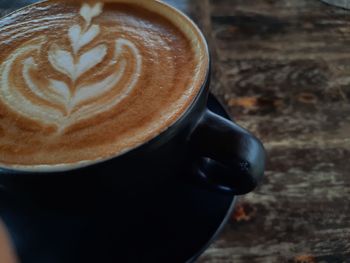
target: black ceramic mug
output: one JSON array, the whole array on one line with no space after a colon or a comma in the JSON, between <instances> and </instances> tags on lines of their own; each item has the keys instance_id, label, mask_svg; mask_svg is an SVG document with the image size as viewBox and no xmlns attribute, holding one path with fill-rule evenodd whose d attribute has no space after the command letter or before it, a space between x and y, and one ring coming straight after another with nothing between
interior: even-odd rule
<instances>
[{"instance_id":1,"label":"black ceramic mug","mask_svg":"<svg viewBox=\"0 0 350 263\"><path fill-rule=\"evenodd\" d=\"M0 168L0 185L6 191L18 196L22 196L24 200L36 200L32 203L39 204L50 199L50 205L64 203L62 192L69 203L82 197L93 196L93 192L116 192L136 195L145 194L160 183L166 184L167 177L188 174L189 167L195 171L193 176L199 176L197 181L219 191L223 191L236 195L248 193L255 188L263 176L265 164L265 152L263 146L259 140L247 131L235 124L213 113L206 108L210 82L210 66L207 67L206 79L194 100L185 113L170 127L155 138L128 152L110 159L101 162L56 169L47 169L15 170ZM187 17L180 12L172 8L179 18L190 21ZM206 52L209 58L208 48L206 45ZM193 182L193 177L187 179Z\"/></svg>"},{"instance_id":2,"label":"black ceramic mug","mask_svg":"<svg viewBox=\"0 0 350 263\"><path fill-rule=\"evenodd\" d=\"M76 165L27 169L10 169L0 166L0 216L6 223L19 256L24 263L54 262L110 262L112 255L121 262L165 262L157 259L170 257L171 248L153 251L153 246L147 246L146 243L163 244L165 239L173 239L175 244L183 244L183 235L177 235L179 228L184 228L187 236L189 226L200 225L199 219L194 216L202 214L191 206L185 206L181 202L192 202L183 188L177 186L179 181L188 188L204 189L209 192L218 191L226 194L230 197L251 192L263 178L265 163L265 152L262 144L257 138L236 124L213 113L207 107L210 82L210 66L207 67L205 80L192 103L181 117L165 131L146 143L130 151L107 160ZM162 217L164 206L174 207L174 211L181 211L185 214L176 223L168 216ZM194 233L204 239L213 234L206 232L208 227L204 221ZM188 21L200 32L198 28L182 13L168 6L177 17ZM188 250L192 253L198 253L198 246L183 248L179 246L175 250ZM167 225L175 225L174 228L160 226L163 220L169 221ZM203 36L201 35L208 56L209 52ZM136 251L127 251L136 247L140 248ZM204 206L217 205L205 202ZM210 216L215 217L215 212L211 212ZM183 190L183 194L174 194ZM140 247L148 248L141 251Z\"/></svg>"},{"instance_id":3,"label":"black ceramic mug","mask_svg":"<svg viewBox=\"0 0 350 263\"><path fill-rule=\"evenodd\" d=\"M263 177L265 164L265 152L262 144L257 138L236 124L212 112L206 108L207 99L209 94L210 70L208 69L207 79L191 106L181 118L167 130L150 141L135 149L122 155L100 163L70 170L45 172L21 171L0 169L0 184L5 190L26 200L33 198L33 203L49 202L52 208L53 201L48 197L52 197L57 205L64 201L65 196L68 203L80 198L89 196L93 193L112 191L123 193L143 194L160 184L166 185L167 177L174 176L188 175L189 166L193 171L193 178L188 177L189 182L197 182L219 191L223 191L235 195L245 194L253 190L259 183Z\"/></svg>"},{"instance_id":4,"label":"black ceramic mug","mask_svg":"<svg viewBox=\"0 0 350 263\"><path fill-rule=\"evenodd\" d=\"M209 91L210 71L208 67L207 79L191 106L181 118L167 130L150 141L131 151L106 161L70 170L42 172L36 171L20 171L4 169L0 169L0 185L7 191L21 195L37 196L36 204L49 199L41 197L53 196L63 201L61 192L67 197L69 192L73 196L90 195L92 191L106 190L124 192L143 193L159 183L166 183L167 176L179 176L183 173L188 174L189 167L194 170L193 176L200 176L197 181L219 191L223 191L235 195L245 194L251 191L256 187L263 177L265 164L265 151L260 141L250 133L234 123L212 112L206 108ZM194 178L186 178L193 182ZM73 197L69 197L68 201L72 201Z\"/></svg>"}]
</instances>

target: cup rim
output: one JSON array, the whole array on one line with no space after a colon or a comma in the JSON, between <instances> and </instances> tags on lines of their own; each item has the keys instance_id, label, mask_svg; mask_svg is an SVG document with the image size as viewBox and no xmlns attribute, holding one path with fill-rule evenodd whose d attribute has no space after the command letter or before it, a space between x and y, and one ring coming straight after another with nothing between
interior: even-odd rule
<instances>
[{"instance_id":1,"label":"cup rim","mask_svg":"<svg viewBox=\"0 0 350 263\"><path fill-rule=\"evenodd\" d=\"M94 160L87 160L71 163L48 164L26 165L5 165L0 163L0 174L4 171L11 174L22 173L35 173L42 174L67 172L85 168L107 162L117 158L123 157L141 150L145 147L156 142L167 135L171 129L175 128L185 120L197 103L202 94L207 89L211 71L211 57L208 43L202 31L194 21L185 13L173 6L160 0L154 0L157 4L166 8L188 23L199 36L195 38L204 46L204 52L207 57L207 66L202 83L201 83L197 93L193 98L187 109L184 110L174 122L152 138L134 147L118 153L118 154L107 157ZM0 17L0 20L31 6L50 1L51 0L42 0L37 2L36 2L15 10L5 15ZM147 0L104 0L107 2L124 2L137 3L141 1L147 2Z\"/></svg>"}]
</instances>

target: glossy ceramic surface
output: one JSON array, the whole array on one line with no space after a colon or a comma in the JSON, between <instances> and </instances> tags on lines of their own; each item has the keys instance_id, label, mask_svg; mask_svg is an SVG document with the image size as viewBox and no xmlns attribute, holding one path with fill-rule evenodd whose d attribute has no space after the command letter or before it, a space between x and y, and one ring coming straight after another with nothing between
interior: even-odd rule
<instances>
[{"instance_id":1,"label":"glossy ceramic surface","mask_svg":"<svg viewBox=\"0 0 350 263\"><path fill-rule=\"evenodd\" d=\"M74 205L59 209L47 207L39 210L36 205L31 205L31 201L21 199L2 189L0 193L2 202L0 208L0 216L9 229L19 256L21 263L49 263L106 262L166 262L170 263L191 262L212 242L230 215L235 199L232 195L219 192L188 178L196 178L191 175L182 174L171 178L166 184L160 184L157 190L147 196L136 196L131 203L129 197L104 191L96 192L95 199L86 200L84 207L74 210ZM208 107L223 116L228 117L224 110L213 96L209 97ZM127 198L130 203L119 202Z\"/></svg>"}]
</instances>

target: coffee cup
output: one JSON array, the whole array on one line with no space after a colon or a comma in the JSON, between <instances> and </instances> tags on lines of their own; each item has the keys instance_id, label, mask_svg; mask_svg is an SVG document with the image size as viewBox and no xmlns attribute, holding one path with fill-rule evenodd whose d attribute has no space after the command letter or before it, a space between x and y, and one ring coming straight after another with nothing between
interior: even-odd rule
<instances>
[{"instance_id":1,"label":"coffee cup","mask_svg":"<svg viewBox=\"0 0 350 263\"><path fill-rule=\"evenodd\" d=\"M206 107L210 83L210 58L207 42L198 27L186 16L174 8L159 1L119 0L99 2L91 1L61 1L49 0L28 6L1 19L0 30L0 118L0 183L5 191L18 196L34 198L36 204L61 204L65 201L80 200L101 192L114 192L126 194L125 203L129 196L144 195L153 188L167 183L167 178L194 171L192 177L184 178L217 190L237 195L251 192L262 179L265 166L265 152L262 144L256 137L236 124L213 113Z\"/></svg>"},{"instance_id":2,"label":"coffee cup","mask_svg":"<svg viewBox=\"0 0 350 263\"><path fill-rule=\"evenodd\" d=\"M109 261L113 258L122 262L165 262L182 262L201 251L221 222L235 195L245 194L253 190L262 179L265 166L265 152L262 144L256 137L236 124L207 109L210 80L210 56L205 38L195 24L181 12L160 1L135 0L77 1L48 0L28 6L0 19L0 214L6 226L6 244L11 240L18 258L23 262L88 262ZM178 257L168 258L175 252L183 251ZM214 195L216 200L208 204Z\"/></svg>"}]
</instances>

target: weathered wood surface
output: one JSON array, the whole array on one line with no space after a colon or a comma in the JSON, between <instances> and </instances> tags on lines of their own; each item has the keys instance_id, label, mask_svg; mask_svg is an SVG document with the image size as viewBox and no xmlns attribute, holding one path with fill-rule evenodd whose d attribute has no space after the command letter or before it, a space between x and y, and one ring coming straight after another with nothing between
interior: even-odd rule
<instances>
[{"instance_id":1,"label":"weathered wood surface","mask_svg":"<svg viewBox=\"0 0 350 263\"><path fill-rule=\"evenodd\" d=\"M329 262L350 262L350 75L350 11L328 6L316 0L167 0L172 4L187 12L202 28L209 42L213 59L213 78L212 91L225 104L238 123L254 132L265 143L269 156L265 182L254 193L242 197L234 215L221 236L197 262L202 263L220 263ZM0 0L0 13L7 13L6 0ZM20 0L27 3L34 2L30 0Z\"/></svg>"},{"instance_id":2,"label":"weathered wood surface","mask_svg":"<svg viewBox=\"0 0 350 263\"><path fill-rule=\"evenodd\" d=\"M187 11L196 20L207 36L212 51L214 67L212 91L224 102L238 123L256 133L265 143L269 157L265 181L257 191L242 198L231 220L217 242L213 244L201 258L199 263L264 262L350 262L350 73L350 11L328 6L317 0L191 0L187 1L171 1Z\"/></svg>"}]
</instances>

